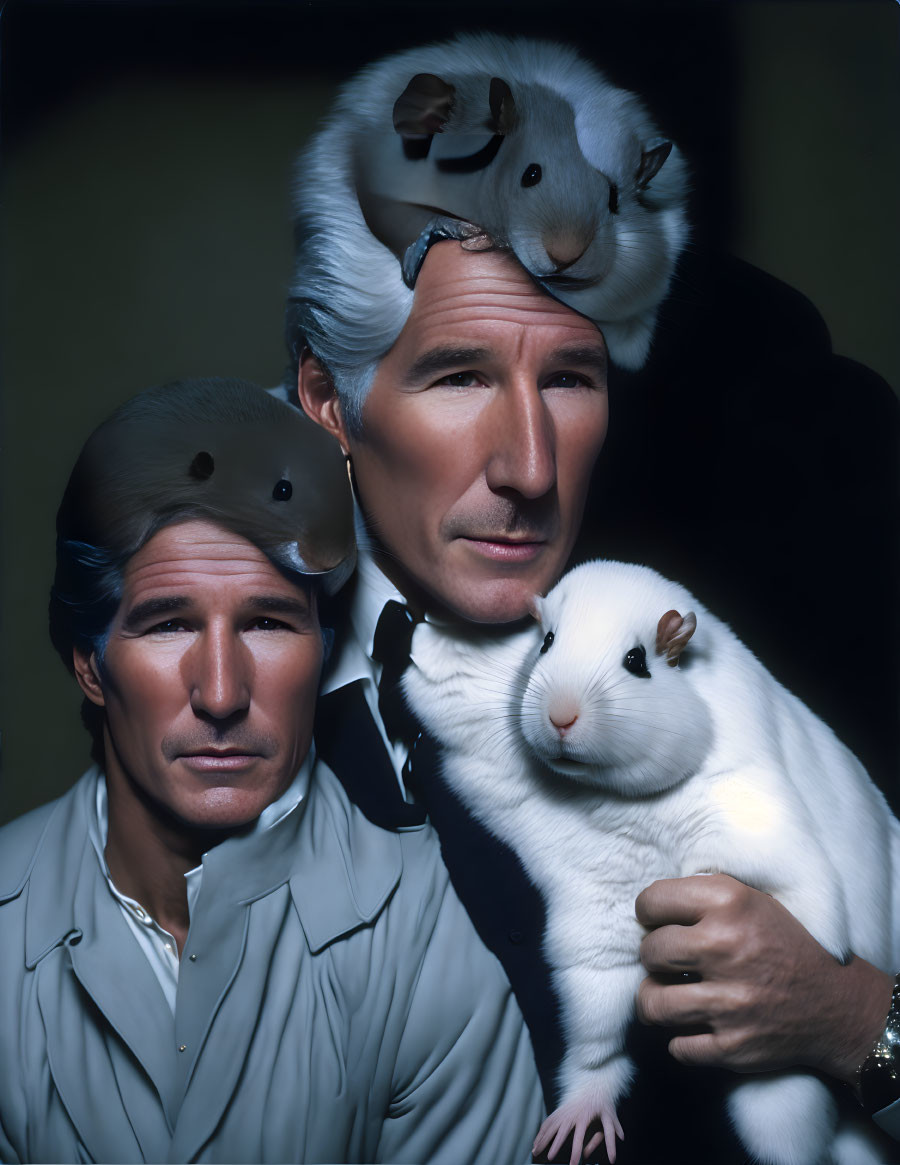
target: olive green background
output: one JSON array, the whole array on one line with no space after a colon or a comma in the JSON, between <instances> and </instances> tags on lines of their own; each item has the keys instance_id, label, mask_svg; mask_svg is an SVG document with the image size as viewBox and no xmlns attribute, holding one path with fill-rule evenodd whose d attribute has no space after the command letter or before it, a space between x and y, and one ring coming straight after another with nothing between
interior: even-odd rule
<instances>
[{"instance_id":1,"label":"olive green background","mask_svg":"<svg viewBox=\"0 0 900 1165\"><path fill-rule=\"evenodd\" d=\"M2 630L0 819L7 819L63 790L86 766L88 741L78 721L79 694L46 639L46 596L52 574L54 514L71 465L88 432L123 398L151 384L186 375L238 375L269 386L279 381L285 362L281 319L292 250L287 182L293 156L326 108L338 78L317 68L315 46L298 44L296 76L204 77L202 84L180 71L139 70L85 87L47 112L4 156L2 183ZM728 5L735 99L731 148L722 160L733 251L803 291L819 308L831 329L835 350L863 362L900 386L900 330L897 323L896 273L900 268L900 155L898 149L898 6L895 2L755 3ZM686 38L710 15L708 4L684 5ZM423 24L421 40L442 33ZM6 39L3 53L15 55L18 46ZM546 34L554 34L549 3Z\"/></svg>"}]
</instances>

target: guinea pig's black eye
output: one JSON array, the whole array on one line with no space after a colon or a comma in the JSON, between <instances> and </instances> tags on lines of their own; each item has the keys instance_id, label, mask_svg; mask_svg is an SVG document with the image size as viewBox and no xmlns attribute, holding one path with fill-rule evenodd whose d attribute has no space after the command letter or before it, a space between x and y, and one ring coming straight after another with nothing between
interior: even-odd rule
<instances>
[{"instance_id":1,"label":"guinea pig's black eye","mask_svg":"<svg viewBox=\"0 0 900 1165\"><path fill-rule=\"evenodd\" d=\"M623 663L624 667L635 676L642 678L650 678L651 674L647 668L646 653L643 646L637 646L629 651L624 658Z\"/></svg>"},{"instance_id":2,"label":"guinea pig's black eye","mask_svg":"<svg viewBox=\"0 0 900 1165\"><path fill-rule=\"evenodd\" d=\"M291 482L285 479L281 479L275 485L272 492L272 496L274 500L282 500L286 501L290 499L293 491Z\"/></svg>"},{"instance_id":3,"label":"guinea pig's black eye","mask_svg":"<svg viewBox=\"0 0 900 1165\"><path fill-rule=\"evenodd\" d=\"M550 649L555 637L553 632L549 630L544 639L540 650L540 654L545 654Z\"/></svg>"},{"instance_id":4,"label":"guinea pig's black eye","mask_svg":"<svg viewBox=\"0 0 900 1165\"><path fill-rule=\"evenodd\" d=\"M521 180L522 187L530 187L536 185L541 181L542 174L541 165L532 162L524 171Z\"/></svg>"},{"instance_id":5,"label":"guinea pig's black eye","mask_svg":"<svg viewBox=\"0 0 900 1165\"><path fill-rule=\"evenodd\" d=\"M618 197L618 188L616 184L610 183L608 208L610 213L613 214L618 213L619 206Z\"/></svg>"},{"instance_id":6,"label":"guinea pig's black eye","mask_svg":"<svg viewBox=\"0 0 900 1165\"><path fill-rule=\"evenodd\" d=\"M214 460L210 453L206 451L201 451L197 453L192 461L188 472L195 480L202 481L208 480L212 475L214 471Z\"/></svg>"}]
</instances>

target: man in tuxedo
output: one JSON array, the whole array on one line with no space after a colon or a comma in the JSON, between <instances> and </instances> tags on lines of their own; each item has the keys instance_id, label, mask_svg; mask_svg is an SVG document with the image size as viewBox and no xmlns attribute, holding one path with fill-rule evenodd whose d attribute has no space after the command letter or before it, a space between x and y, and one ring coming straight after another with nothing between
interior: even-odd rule
<instances>
[{"instance_id":1,"label":"man in tuxedo","mask_svg":"<svg viewBox=\"0 0 900 1165\"><path fill-rule=\"evenodd\" d=\"M452 239L432 246L421 268L409 317L396 343L379 363L360 409L313 351L301 326L293 332L303 410L340 440L356 486L363 550L339 650L325 684L317 738L321 750L369 817L396 828L428 812L437 828L452 879L483 940L502 960L528 1021L549 1104L560 1036L547 997L549 982L541 951L542 907L513 856L480 828L434 777L430 744L405 719L395 685L406 663L411 628L424 614L485 624L485 633L525 617L531 595L546 591L561 573L575 545L591 473L608 427L606 355L603 337L592 323L539 290L511 256L495 249L473 253ZM670 1056L684 1063L756 1072L803 1063L851 1085L886 1022L893 988L890 977L856 957L842 967L774 899L723 875L656 882L639 896L635 909L648 930L641 954L648 973L637 1000L640 1019L668 1030ZM673 1161L679 1150L632 1125L623 1151L665 1153ZM690 1159L724 1159L720 1128L705 1149L692 1141Z\"/></svg>"}]
</instances>

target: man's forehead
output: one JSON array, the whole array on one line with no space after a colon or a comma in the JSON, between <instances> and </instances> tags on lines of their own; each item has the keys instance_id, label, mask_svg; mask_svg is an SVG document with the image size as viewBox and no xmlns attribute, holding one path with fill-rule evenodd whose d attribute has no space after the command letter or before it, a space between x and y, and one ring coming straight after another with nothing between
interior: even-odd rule
<instances>
[{"instance_id":1,"label":"man's forehead","mask_svg":"<svg viewBox=\"0 0 900 1165\"><path fill-rule=\"evenodd\" d=\"M559 340L603 345L601 333L593 323L540 290L512 256L497 250L480 252L466 251L457 242L449 241L434 245L426 257L417 281L412 310L398 342L404 348L430 342L439 335L457 329L464 332L473 326L510 323L559 330Z\"/></svg>"},{"instance_id":2,"label":"man's forehead","mask_svg":"<svg viewBox=\"0 0 900 1165\"><path fill-rule=\"evenodd\" d=\"M124 574L124 603L135 602L147 594L203 587L221 591L226 583L235 591L257 592L264 591L294 595L302 594L301 589L285 577L255 545L239 535L209 522L196 520L167 526L156 533L127 563Z\"/></svg>"}]
</instances>

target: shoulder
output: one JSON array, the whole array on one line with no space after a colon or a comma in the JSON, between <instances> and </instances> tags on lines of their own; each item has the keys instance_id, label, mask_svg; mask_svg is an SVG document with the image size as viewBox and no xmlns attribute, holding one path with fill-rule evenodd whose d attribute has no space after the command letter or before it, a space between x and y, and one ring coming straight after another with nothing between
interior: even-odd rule
<instances>
[{"instance_id":1,"label":"shoulder","mask_svg":"<svg viewBox=\"0 0 900 1165\"><path fill-rule=\"evenodd\" d=\"M401 897L411 906L415 900L421 910L438 910L449 883L449 876L441 856L439 839L429 823L389 829L373 823L352 800L333 771L320 761L316 763L311 817L320 843L325 830L337 838L342 862L361 899L367 897L361 891L364 886L371 891L378 885L384 893L388 883L396 888L392 897Z\"/></svg>"},{"instance_id":2,"label":"shoulder","mask_svg":"<svg viewBox=\"0 0 900 1165\"><path fill-rule=\"evenodd\" d=\"M63 796L30 812L0 828L0 905L18 897L27 883L38 859L42 853L59 855L62 838L69 833L73 821L86 797L88 783L93 786L96 771L90 770Z\"/></svg>"},{"instance_id":3,"label":"shoulder","mask_svg":"<svg viewBox=\"0 0 900 1165\"><path fill-rule=\"evenodd\" d=\"M392 830L372 823L350 799L337 777L321 762L316 763L301 845L304 851L291 885L310 943L316 950L354 927L373 925L391 933L391 949L403 949L407 964L416 950L423 958L437 933L460 934L471 926L453 891L435 830L429 823ZM314 885L316 894L306 892Z\"/></svg>"},{"instance_id":4,"label":"shoulder","mask_svg":"<svg viewBox=\"0 0 900 1165\"><path fill-rule=\"evenodd\" d=\"M28 879L43 837L56 809L57 802L52 802L28 813L0 829L0 904L18 896Z\"/></svg>"}]
</instances>

